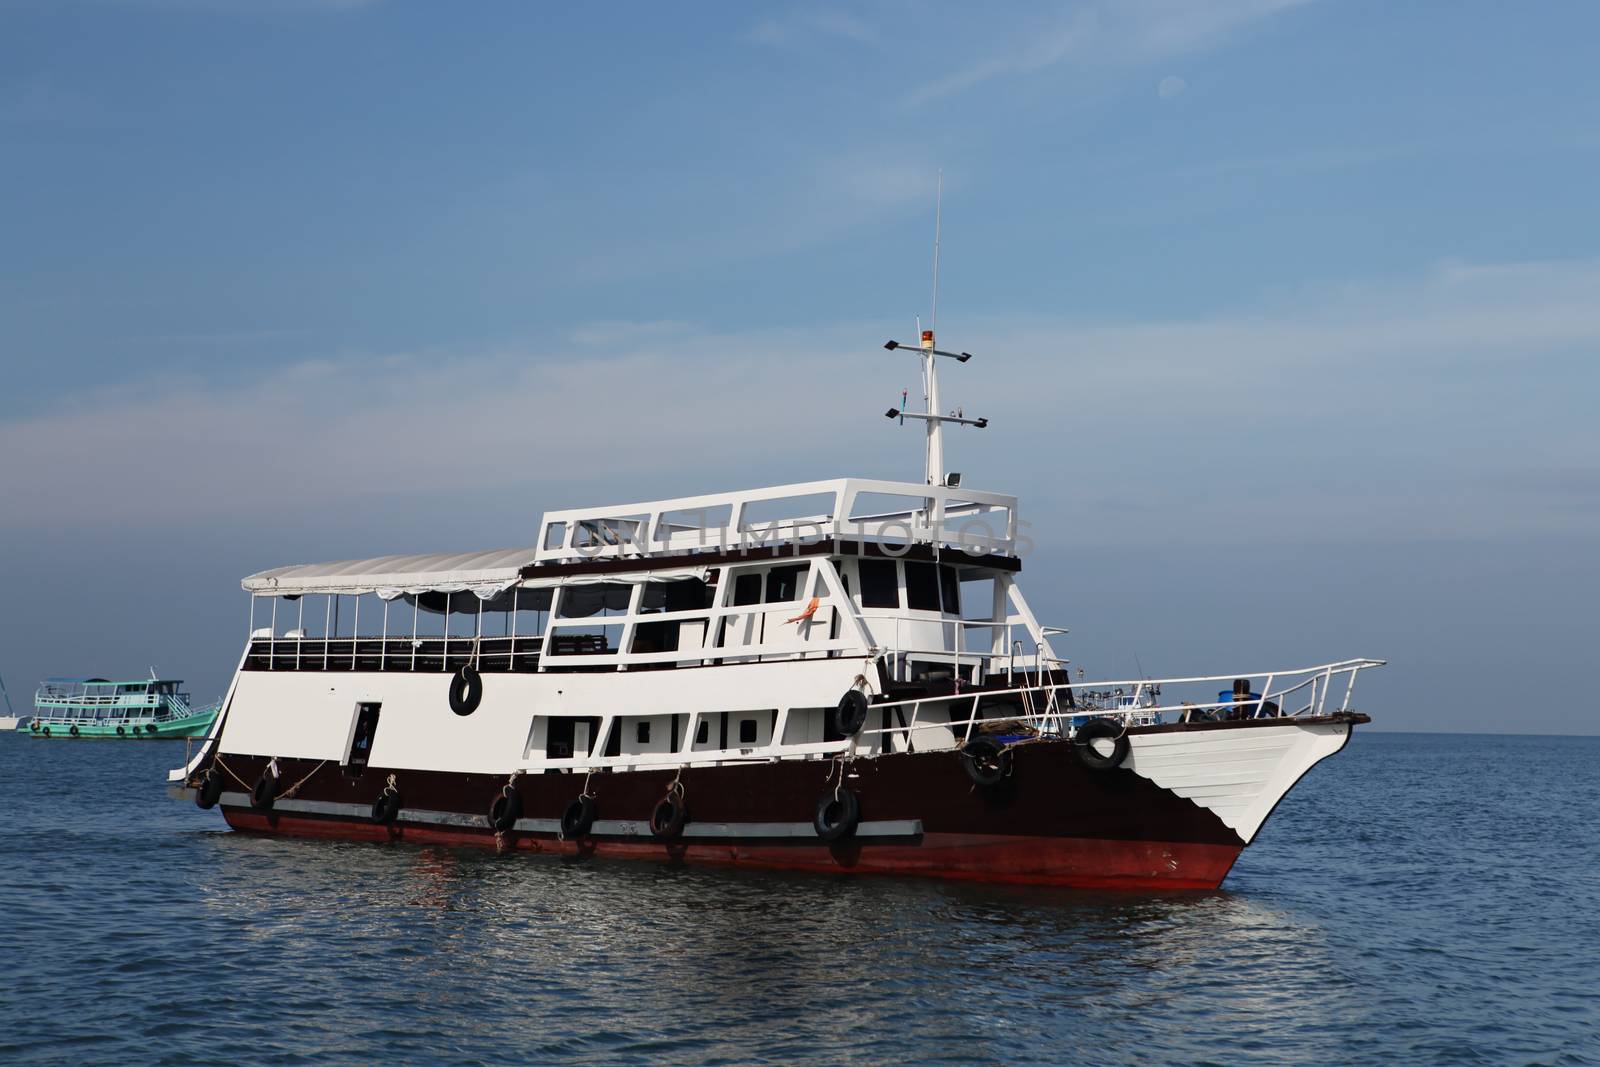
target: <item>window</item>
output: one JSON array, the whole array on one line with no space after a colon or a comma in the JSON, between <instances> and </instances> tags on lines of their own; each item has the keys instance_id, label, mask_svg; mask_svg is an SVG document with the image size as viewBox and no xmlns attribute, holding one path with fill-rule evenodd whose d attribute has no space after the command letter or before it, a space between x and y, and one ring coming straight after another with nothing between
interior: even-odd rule
<instances>
[{"instance_id":1,"label":"window","mask_svg":"<svg viewBox=\"0 0 1600 1067\"><path fill-rule=\"evenodd\" d=\"M573 585L562 588L557 617L564 619L589 618L596 616L611 616L625 614L630 603L633 587L624 582L587 585Z\"/></svg>"},{"instance_id":2,"label":"window","mask_svg":"<svg viewBox=\"0 0 1600 1067\"><path fill-rule=\"evenodd\" d=\"M912 610L939 611L939 580L936 567L933 563L909 562L905 562L907 601L907 607Z\"/></svg>"},{"instance_id":3,"label":"window","mask_svg":"<svg viewBox=\"0 0 1600 1067\"><path fill-rule=\"evenodd\" d=\"M943 607L944 612L960 616L960 584L956 570L953 566L943 565L939 569L939 574Z\"/></svg>"},{"instance_id":4,"label":"window","mask_svg":"<svg viewBox=\"0 0 1600 1067\"><path fill-rule=\"evenodd\" d=\"M739 744L744 745L754 744L757 739L757 727L755 719L741 719L739 727Z\"/></svg>"},{"instance_id":5,"label":"window","mask_svg":"<svg viewBox=\"0 0 1600 1067\"><path fill-rule=\"evenodd\" d=\"M861 582L861 603L864 608L899 608L899 601L897 567L895 561L889 560L861 559L858 564Z\"/></svg>"},{"instance_id":6,"label":"window","mask_svg":"<svg viewBox=\"0 0 1600 1067\"><path fill-rule=\"evenodd\" d=\"M703 744L707 743L709 736L709 723L703 719L698 726L695 738L695 744Z\"/></svg>"},{"instance_id":7,"label":"window","mask_svg":"<svg viewBox=\"0 0 1600 1067\"><path fill-rule=\"evenodd\" d=\"M745 573L737 576L735 580L733 600L734 606L741 606L757 604L761 602L762 581L760 573Z\"/></svg>"},{"instance_id":8,"label":"window","mask_svg":"<svg viewBox=\"0 0 1600 1067\"><path fill-rule=\"evenodd\" d=\"M799 586L806 568L799 565L791 566L775 567L767 574L765 602L770 603L790 602L798 598Z\"/></svg>"},{"instance_id":9,"label":"window","mask_svg":"<svg viewBox=\"0 0 1600 1067\"><path fill-rule=\"evenodd\" d=\"M636 726L636 739L638 744L644 745L650 743L650 722L646 721L639 721Z\"/></svg>"}]
</instances>

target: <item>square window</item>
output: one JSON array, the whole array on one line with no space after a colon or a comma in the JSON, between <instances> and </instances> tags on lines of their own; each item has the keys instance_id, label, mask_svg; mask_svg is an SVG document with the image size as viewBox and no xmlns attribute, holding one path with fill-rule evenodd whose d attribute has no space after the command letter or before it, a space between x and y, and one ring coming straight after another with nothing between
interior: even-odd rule
<instances>
[{"instance_id":1,"label":"square window","mask_svg":"<svg viewBox=\"0 0 1600 1067\"><path fill-rule=\"evenodd\" d=\"M739 730L739 741L741 745L755 744L757 739L757 727L754 719L741 719Z\"/></svg>"},{"instance_id":2,"label":"square window","mask_svg":"<svg viewBox=\"0 0 1600 1067\"><path fill-rule=\"evenodd\" d=\"M650 723L647 721L642 721L636 724L636 739L638 744L648 744L650 741Z\"/></svg>"},{"instance_id":3,"label":"square window","mask_svg":"<svg viewBox=\"0 0 1600 1067\"><path fill-rule=\"evenodd\" d=\"M698 745L707 743L709 735L709 722L702 720L699 724L697 729L695 741Z\"/></svg>"},{"instance_id":4,"label":"square window","mask_svg":"<svg viewBox=\"0 0 1600 1067\"><path fill-rule=\"evenodd\" d=\"M897 566L893 560L861 559L858 564L861 583L861 604L867 608L899 608L899 596Z\"/></svg>"},{"instance_id":5,"label":"square window","mask_svg":"<svg viewBox=\"0 0 1600 1067\"><path fill-rule=\"evenodd\" d=\"M934 564L922 562L905 562L907 601L907 607L912 610L921 610L937 612L940 610L938 570Z\"/></svg>"}]
</instances>

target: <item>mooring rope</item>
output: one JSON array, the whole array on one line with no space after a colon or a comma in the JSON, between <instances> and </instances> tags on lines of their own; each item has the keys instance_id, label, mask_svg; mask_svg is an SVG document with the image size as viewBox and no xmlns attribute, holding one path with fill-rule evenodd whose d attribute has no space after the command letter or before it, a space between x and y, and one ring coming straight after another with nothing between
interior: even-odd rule
<instances>
[{"instance_id":1,"label":"mooring rope","mask_svg":"<svg viewBox=\"0 0 1600 1067\"><path fill-rule=\"evenodd\" d=\"M241 778L230 767L229 768L219 755L214 760L215 764L221 767L226 772L248 792L252 790L252 786Z\"/></svg>"},{"instance_id":2,"label":"mooring rope","mask_svg":"<svg viewBox=\"0 0 1600 1067\"><path fill-rule=\"evenodd\" d=\"M306 775L283 792L278 794L274 799L292 799L300 787L328 762L327 760L322 760L309 772Z\"/></svg>"}]
</instances>

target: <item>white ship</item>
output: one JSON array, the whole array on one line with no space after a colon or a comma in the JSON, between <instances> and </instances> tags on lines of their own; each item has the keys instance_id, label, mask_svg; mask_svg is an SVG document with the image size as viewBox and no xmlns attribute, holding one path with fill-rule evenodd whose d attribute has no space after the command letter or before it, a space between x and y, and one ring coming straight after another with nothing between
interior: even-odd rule
<instances>
[{"instance_id":1,"label":"white ship","mask_svg":"<svg viewBox=\"0 0 1600 1067\"><path fill-rule=\"evenodd\" d=\"M899 483L855 478L546 513L529 547L455 555L408 556L281 567L243 579L250 598L250 634L219 717L195 758L170 776L238 830L279 835L485 846L536 852L819 871L889 872L1064 886L1215 888L1286 792L1368 718L1350 706L1357 673L1382 661L1358 658L1291 670L1231 671L1207 677L1076 681L1021 591L1017 497L968 487L944 469L943 428L986 422L940 412L938 361L969 356L937 349L930 331L910 350L921 358L927 409L888 413L925 426L924 481Z\"/></svg>"}]
</instances>

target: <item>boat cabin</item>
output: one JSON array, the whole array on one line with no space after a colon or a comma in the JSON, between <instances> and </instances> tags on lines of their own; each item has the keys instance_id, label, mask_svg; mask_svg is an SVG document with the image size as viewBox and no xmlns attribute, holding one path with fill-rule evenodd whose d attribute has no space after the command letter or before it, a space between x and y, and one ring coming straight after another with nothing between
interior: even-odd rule
<instances>
[{"instance_id":1,"label":"boat cabin","mask_svg":"<svg viewBox=\"0 0 1600 1067\"><path fill-rule=\"evenodd\" d=\"M525 759L539 766L630 765L695 757L734 758L835 750L844 738L830 735L826 713L853 679L871 674L871 691L905 697L1013 685L1015 677L1061 676L1061 666L1018 589L1016 498L952 487L844 479L737 493L546 513L534 546L456 556L407 556L277 568L243 580L251 596L250 637L241 672L455 673L469 666L481 674L569 678L556 692L612 693L595 710L536 709L523 746ZM665 694L712 689L714 676L742 694L719 707L686 705ZM797 668L785 675L716 672L774 663ZM825 696L801 696L813 676ZM671 686L664 674L696 673Z\"/></svg>"}]
</instances>

